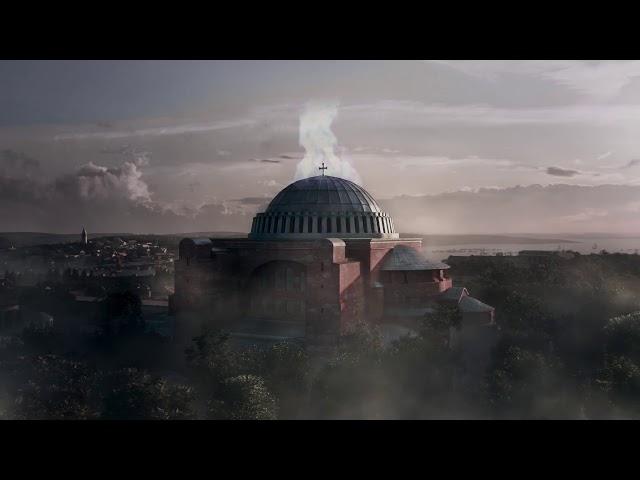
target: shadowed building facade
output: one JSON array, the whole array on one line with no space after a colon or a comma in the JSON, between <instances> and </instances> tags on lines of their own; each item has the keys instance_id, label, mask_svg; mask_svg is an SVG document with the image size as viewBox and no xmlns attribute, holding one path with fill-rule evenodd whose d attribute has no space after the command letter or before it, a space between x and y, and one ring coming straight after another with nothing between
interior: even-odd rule
<instances>
[{"instance_id":1,"label":"shadowed building facade","mask_svg":"<svg viewBox=\"0 0 640 480\"><path fill-rule=\"evenodd\" d=\"M356 183L340 178L322 175L293 182L275 196L265 211L253 217L250 235L242 238L185 238L180 242L178 259L175 264L175 293L171 299L171 307L176 316L176 337L184 339L195 333L206 323L235 330L248 329L257 334L278 337L303 337L308 341L323 344L332 342L356 321L413 323L415 315L422 316L452 288L452 282L447 273L448 265L427 260L421 253L422 240L418 238L400 238L391 217L384 212L372 196ZM486 306L483 323L493 324L493 308Z\"/></svg>"}]
</instances>

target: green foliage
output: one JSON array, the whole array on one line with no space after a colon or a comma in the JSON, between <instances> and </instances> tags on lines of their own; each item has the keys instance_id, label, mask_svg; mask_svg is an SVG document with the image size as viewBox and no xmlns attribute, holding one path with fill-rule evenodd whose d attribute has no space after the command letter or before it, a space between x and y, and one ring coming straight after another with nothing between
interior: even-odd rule
<instances>
[{"instance_id":1,"label":"green foliage","mask_svg":"<svg viewBox=\"0 0 640 480\"><path fill-rule=\"evenodd\" d=\"M142 303L140 297L130 291L112 293L106 297L102 304L103 327L103 332L105 336L122 336L145 332L145 325L142 315Z\"/></svg>"},{"instance_id":2,"label":"green foliage","mask_svg":"<svg viewBox=\"0 0 640 480\"><path fill-rule=\"evenodd\" d=\"M96 372L83 363L53 355L38 355L27 357L21 356L10 362L4 362L0 367L3 378L3 385L7 391L7 398L12 399L6 409L6 417L16 419L43 419L47 420L64 419L86 419L97 418L98 412L95 389Z\"/></svg>"},{"instance_id":3,"label":"green foliage","mask_svg":"<svg viewBox=\"0 0 640 480\"><path fill-rule=\"evenodd\" d=\"M451 329L460 330L462 323L462 316L460 310L456 304L438 303L434 311L426 315L422 322L420 330L421 336L438 340L448 347Z\"/></svg>"},{"instance_id":4,"label":"green foliage","mask_svg":"<svg viewBox=\"0 0 640 480\"><path fill-rule=\"evenodd\" d=\"M605 347L608 354L614 356L624 356L629 358L635 362L640 364L640 312L636 312L631 314L615 317L609 320L605 326L604 330L605 336Z\"/></svg>"},{"instance_id":5,"label":"green foliage","mask_svg":"<svg viewBox=\"0 0 640 480\"><path fill-rule=\"evenodd\" d=\"M563 383L562 367L557 358L551 354L544 352L526 349L519 346L503 344L498 348L494 360L494 364L489 370L487 390L489 401L493 407L496 415L509 418L564 418L572 413L567 411L567 398Z\"/></svg>"},{"instance_id":6,"label":"green foliage","mask_svg":"<svg viewBox=\"0 0 640 480\"><path fill-rule=\"evenodd\" d=\"M105 393L100 418L105 419L132 420L171 420L190 419L194 417L191 405L193 398L193 393L191 388L187 386L170 384L167 380L136 369L124 369L106 375L104 382Z\"/></svg>"},{"instance_id":7,"label":"green foliage","mask_svg":"<svg viewBox=\"0 0 640 480\"><path fill-rule=\"evenodd\" d=\"M303 346L289 342L283 342L275 345L267 350L256 355L260 361L255 370L264 379L266 387L272 392L277 400L278 406L279 418L298 418L303 415L309 389L310 375L311 366L309 356Z\"/></svg>"},{"instance_id":8,"label":"green foliage","mask_svg":"<svg viewBox=\"0 0 640 480\"><path fill-rule=\"evenodd\" d=\"M382 337L380 330L377 326L363 322L359 322L354 325L346 332L339 337L338 348L339 355L360 358L366 357L371 358L378 357L381 353L383 349Z\"/></svg>"},{"instance_id":9,"label":"green foliage","mask_svg":"<svg viewBox=\"0 0 640 480\"><path fill-rule=\"evenodd\" d=\"M601 371L596 381L596 385L606 396L609 402L608 408L606 414L607 418L640 418L640 367L628 357L620 356L607 356L605 366Z\"/></svg>"},{"instance_id":10,"label":"green foliage","mask_svg":"<svg viewBox=\"0 0 640 480\"><path fill-rule=\"evenodd\" d=\"M210 377L212 381L219 382L236 374L240 367L241 356L230 347L229 340L230 337L228 333L209 328L205 328L203 334L194 338L191 346L187 347L185 351L187 364L198 377Z\"/></svg>"},{"instance_id":11,"label":"green foliage","mask_svg":"<svg viewBox=\"0 0 640 480\"><path fill-rule=\"evenodd\" d=\"M267 387L263 379L255 375L239 375L223 381L216 397L210 400L208 414L210 419L248 420L273 420L277 418L276 400Z\"/></svg>"},{"instance_id":12,"label":"green foliage","mask_svg":"<svg viewBox=\"0 0 640 480\"><path fill-rule=\"evenodd\" d=\"M52 325L43 326L29 325L23 331L20 337L25 348L29 351L35 353L46 354L61 353L63 349L63 337L61 332Z\"/></svg>"},{"instance_id":13,"label":"green foliage","mask_svg":"<svg viewBox=\"0 0 640 480\"><path fill-rule=\"evenodd\" d=\"M144 333L139 298L132 294L114 294L104 303L103 318L110 330L106 349L79 359L67 353L56 330L29 328L19 337L0 342L0 418L210 419L350 418L640 418L640 313L628 313L637 310L640 281L640 258L610 254L604 257L586 255L570 260L555 258L515 262L470 258L466 262L476 268L474 294L496 308L500 340L492 352L484 375L466 367L462 352L448 346L449 333L461 327L459 338L464 334L457 307L441 305L421 324L418 334L385 345L379 327L359 323L339 338L336 350L319 351L288 341L268 347L238 348L226 333L210 328L197 337L180 358L187 361L183 364L169 357L169 347L160 338ZM33 292L32 302L51 301L65 292ZM185 378L174 384L162 372L179 371Z\"/></svg>"}]
</instances>

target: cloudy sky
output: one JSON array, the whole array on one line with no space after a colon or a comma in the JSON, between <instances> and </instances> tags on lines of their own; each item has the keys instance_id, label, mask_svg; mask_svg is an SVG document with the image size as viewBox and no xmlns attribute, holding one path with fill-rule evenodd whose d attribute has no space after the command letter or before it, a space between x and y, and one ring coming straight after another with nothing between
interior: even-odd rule
<instances>
[{"instance_id":1,"label":"cloudy sky","mask_svg":"<svg viewBox=\"0 0 640 480\"><path fill-rule=\"evenodd\" d=\"M91 232L167 232L247 230L253 213L297 176L310 171L308 162L332 149L336 159L327 173L355 177L392 212L400 229L430 233L530 233L599 232L640 233L640 61L72 61L0 61L0 230L73 232L85 224Z\"/></svg>"}]
</instances>

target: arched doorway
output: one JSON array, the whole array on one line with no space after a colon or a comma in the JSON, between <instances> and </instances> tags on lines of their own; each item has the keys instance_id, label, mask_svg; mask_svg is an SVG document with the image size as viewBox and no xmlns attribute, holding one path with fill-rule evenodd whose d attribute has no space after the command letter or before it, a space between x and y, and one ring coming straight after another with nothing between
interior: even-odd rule
<instances>
[{"instance_id":1,"label":"arched doorway","mask_svg":"<svg viewBox=\"0 0 640 480\"><path fill-rule=\"evenodd\" d=\"M271 320L301 323L305 323L307 287L306 268L303 264L291 261L272 261L258 267L253 271L249 280L248 288L250 296L248 311L249 316L256 319Z\"/></svg>"}]
</instances>

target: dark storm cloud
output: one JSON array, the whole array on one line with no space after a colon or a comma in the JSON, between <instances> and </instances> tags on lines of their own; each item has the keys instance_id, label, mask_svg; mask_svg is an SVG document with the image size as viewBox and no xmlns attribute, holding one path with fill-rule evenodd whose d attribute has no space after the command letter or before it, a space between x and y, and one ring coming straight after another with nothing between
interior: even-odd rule
<instances>
[{"instance_id":1,"label":"dark storm cloud","mask_svg":"<svg viewBox=\"0 0 640 480\"><path fill-rule=\"evenodd\" d=\"M464 192L460 191L435 195L415 196L401 196L379 201L393 218L399 232L436 233L559 233L584 231L586 225L590 232L634 232L640 228L640 219L637 214L640 209L640 186L607 185L595 186L584 186L557 184L547 186L535 185L506 188L487 188Z\"/></svg>"},{"instance_id":2,"label":"dark storm cloud","mask_svg":"<svg viewBox=\"0 0 640 480\"><path fill-rule=\"evenodd\" d=\"M72 232L84 225L93 232L170 233L196 231L244 231L251 222L252 208L232 209L224 202L210 202L198 207L184 208L178 211L161 202L154 201L152 194L142 177L141 162L125 161L115 167L107 167L90 162L81 166L73 173L63 174L51 181L38 181L26 176L14 177L0 175L0 224L5 231L33 231Z\"/></svg>"},{"instance_id":3,"label":"dark storm cloud","mask_svg":"<svg viewBox=\"0 0 640 480\"><path fill-rule=\"evenodd\" d=\"M257 159L253 158L248 161L254 162L267 163L276 164L280 164L281 162L280 160L272 159Z\"/></svg>"},{"instance_id":4,"label":"dark storm cloud","mask_svg":"<svg viewBox=\"0 0 640 480\"><path fill-rule=\"evenodd\" d=\"M40 168L40 162L37 160L23 153L9 149L4 149L0 155L0 173L9 176L17 176L28 175L33 173Z\"/></svg>"},{"instance_id":5,"label":"dark storm cloud","mask_svg":"<svg viewBox=\"0 0 640 480\"><path fill-rule=\"evenodd\" d=\"M125 154L131 151L131 145L128 144L117 147L105 147L100 150L100 153L104 154L115 155L120 155Z\"/></svg>"},{"instance_id":6,"label":"dark storm cloud","mask_svg":"<svg viewBox=\"0 0 640 480\"><path fill-rule=\"evenodd\" d=\"M634 159L632 160L622 167L623 168L631 168L640 165L640 159Z\"/></svg>"},{"instance_id":7,"label":"dark storm cloud","mask_svg":"<svg viewBox=\"0 0 640 480\"><path fill-rule=\"evenodd\" d=\"M267 203L271 200L270 198L260 197L247 197L243 198L234 200L233 201L243 205L252 206L259 206L263 205Z\"/></svg>"},{"instance_id":8,"label":"dark storm cloud","mask_svg":"<svg viewBox=\"0 0 640 480\"><path fill-rule=\"evenodd\" d=\"M564 169L559 167L551 166L546 169L546 173L549 175L563 177L572 177L581 174L578 170Z\"/></svg>"}]
</instances>

